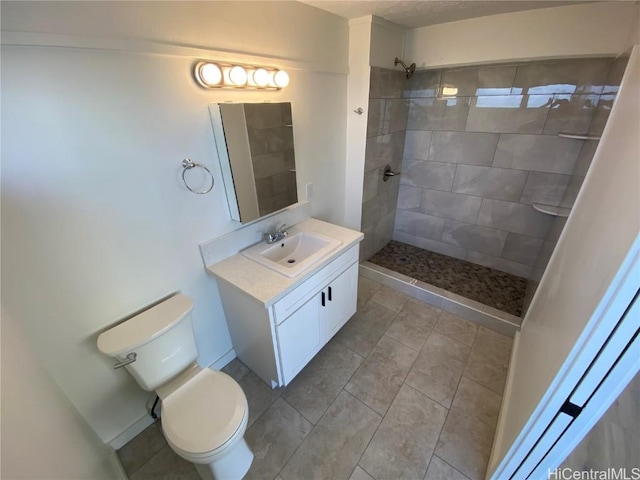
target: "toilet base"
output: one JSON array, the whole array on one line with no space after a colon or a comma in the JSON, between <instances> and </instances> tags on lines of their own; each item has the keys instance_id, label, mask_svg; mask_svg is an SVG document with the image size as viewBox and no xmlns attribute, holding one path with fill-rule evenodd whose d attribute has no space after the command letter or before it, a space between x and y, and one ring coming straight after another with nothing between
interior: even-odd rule
<instances>
[{"instance_id":1,"label":"toilet base","mask_svg":"<svg viewBox=\"0 0 640 480\"><path fill-rule=\"evenodd\" d=\"M253 460L254 456L243 437L236 445L232 447L228 453L220 458L209 464L194 464L196 469L202 480L241 480L249 470Z\"/></svg>"}]
</instances>

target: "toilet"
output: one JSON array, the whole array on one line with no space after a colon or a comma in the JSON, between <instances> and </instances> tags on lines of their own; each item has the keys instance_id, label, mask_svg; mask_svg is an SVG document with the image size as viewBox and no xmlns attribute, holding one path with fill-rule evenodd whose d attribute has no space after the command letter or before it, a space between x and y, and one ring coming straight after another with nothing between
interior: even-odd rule
<instances>
[{"instance_id":1,"label":"toilet","mask_svg":"<svg viewBox=\"0 0 640 480\"><path fill-rule=\"evenodd\" d=\"M101 352L118 360L114 367L124 366L144 390L156 392L162 402L162 429L169 446L181 457L195 464L198 473L205 480L225 480L242 479L250 467L254 457L244 438L249 414L246 396L237 382L224 373L199 367L196 361L198 353L193 334L191 315L194 303L188 296L177 294L103 333L98 338L97 345Z\"/></svg>"}]
</instances>

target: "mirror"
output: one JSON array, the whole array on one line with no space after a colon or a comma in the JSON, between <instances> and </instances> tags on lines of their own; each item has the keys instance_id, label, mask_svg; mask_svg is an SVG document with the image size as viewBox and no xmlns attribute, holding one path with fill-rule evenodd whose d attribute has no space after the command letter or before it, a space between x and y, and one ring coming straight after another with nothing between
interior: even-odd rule
<instances>
[{"instance_id":1,"label":"mirror","mask_svg":"<svg viewBox=\"0 0 640 480\"><path fill-rule=\"evenodd\" d=\"M226 103L209 105L209 109L228 202L232 219L245 223L286 207L298 201L297 191L291 107L291 103Z\"/></svg>"}]
</instances>

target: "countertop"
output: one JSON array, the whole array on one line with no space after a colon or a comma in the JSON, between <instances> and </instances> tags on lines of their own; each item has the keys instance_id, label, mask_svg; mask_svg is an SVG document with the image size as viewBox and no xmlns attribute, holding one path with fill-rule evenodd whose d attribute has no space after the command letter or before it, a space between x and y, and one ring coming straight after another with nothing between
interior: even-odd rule
<instances>
[{"instance_id":1,"label":"countertop","mask_svg":"<svg viewBox=\"0 0 640 480\"><path fill-rule=\"evenodd\" d=\"M291 278L276 272L246 257L241 253L236 254L220 262L207 266L207 271L218 279L223 281L241 290L267 307L271 305L284 296L305 280L331 261L364 239L363 233L312 218L309 218L288 229L289 233L294 234L303 231L313 232L342 241L341 245L335 250L308 268L306 272L295 278Z\"/></svg>"}]
</instances>

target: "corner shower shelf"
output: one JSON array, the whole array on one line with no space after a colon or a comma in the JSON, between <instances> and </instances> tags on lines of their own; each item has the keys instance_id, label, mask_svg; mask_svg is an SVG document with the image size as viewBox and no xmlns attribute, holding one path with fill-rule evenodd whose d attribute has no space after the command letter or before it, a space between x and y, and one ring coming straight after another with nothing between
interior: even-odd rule
<instances>
[{"instance_id":1,"label":"corner shower shelf","mask_svg":"<svg viewBox=\"0 0 640 480\"><path fill-rule=\"evenodd\" d=\"M583 140L600 140L601 136L596 136L584 134L561 133L559 133L556 135L562 138L572 139Z\"/></svg>"},{"instance_id":2,"label":"corner shower shelf","mask_svg":"<svg viewBox=\"0 0 640 480\"><path fill-rule=\"evenodd\" d=\"M533 208L538 211L542 213L554 216L561 217L568 217L571 210L570 208L567 208L549 205L539 204L532 204Z\"/></svg>"}]
</instances>

